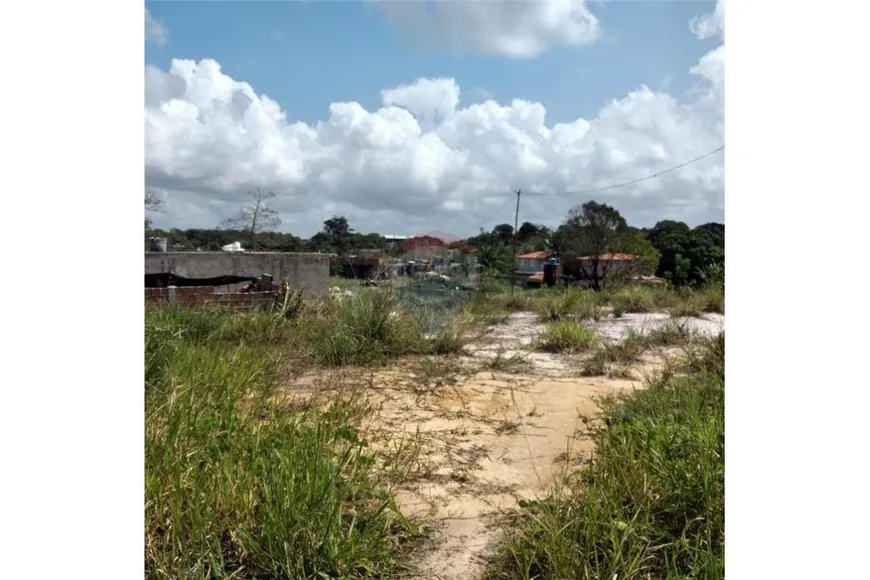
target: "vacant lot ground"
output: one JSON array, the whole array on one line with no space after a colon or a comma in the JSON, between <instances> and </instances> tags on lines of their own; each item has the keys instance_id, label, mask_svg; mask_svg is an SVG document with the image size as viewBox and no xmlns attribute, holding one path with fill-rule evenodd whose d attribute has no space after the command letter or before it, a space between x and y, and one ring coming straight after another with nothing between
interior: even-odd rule
<instances>
[{"instance_id":1,"label":"vacant lot ground","mask_svg":"<svg viewBox=\"0 0 870 580\"><path fill-rule=\"evenodd\" d=\"M402 440L417 445L413 469L394 491L403 513L426 523L434 535L413 561L417 570L409 578L452 580L480 578L501 536L498 518L524 501L544 498L558 476L588 460L594 448L586 427L598 415L598 398L642 388L645 376L661 367L668 350L655 348L643 353L625 369L622 377L582 377L581 368L590 355L535 352L534 343L547 327L534 312L516 312L481 330L460 356L405 359L388 368L366 372L344 369L302 378L286 386L287 392L329 389L331 385L356 386L376 412L367 417L362 430L371 441L386 447L400 445ZM645 334L673 325L707 337L723 330L724 316L712 313L699 318L674 318L664 313L606 316L590 324L603 341L618 342L634 332Z\"/></svg>"},{"instance_id":2,"label":"vacant lot ground","mask_svg":"<svg viewBox=\"0 0 870 580\"><path fill-rule=\"evenodd\" d=\"M367 288L313 301L289 288L270 313L235 314L219 308L149 310L146 317L146 578L394 578L421 579L719 577L722 563L724 339L706 340L724 329L722 289L676 292L629 287L606 293L559 289L516 293L478 293L469 301L434 312L414 312L388 291Z\"/></svg>"}]
</instances>

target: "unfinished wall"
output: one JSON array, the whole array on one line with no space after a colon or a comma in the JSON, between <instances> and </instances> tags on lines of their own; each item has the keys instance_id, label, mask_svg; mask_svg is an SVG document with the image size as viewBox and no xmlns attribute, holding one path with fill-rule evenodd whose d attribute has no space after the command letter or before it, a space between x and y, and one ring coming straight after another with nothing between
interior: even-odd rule
<instances>
[{"instance_id":1,"label":"unfinished wall","mask_svg":"<svg viewBox=\"0 0 870 580\"><path fill-rule=\"evenodd\" d=\"M202 304L220 304L240 310L251 310L266 309L272 305L277 295L275 292L223 293L215 293L213 287L180 287L176 288L145 288L145 302L158 305L167 304L195 305Z\"/></svg>"},{"instance_id":2,"label":"unfinished wall","mask_svg":"<svg viewBox=\"0 0 870 580\"><path fill-rule=\"evenodd\" d=\"M310 253L242 252L145 252L145 274L153 274L167 272L190 278L207 278L225 275L252 276L271 275L276 283L286 278L296 287L304 288L309 295L320 296L327 295L329 288L329 259L326 255Z\"/></svg>"}]
</instances>

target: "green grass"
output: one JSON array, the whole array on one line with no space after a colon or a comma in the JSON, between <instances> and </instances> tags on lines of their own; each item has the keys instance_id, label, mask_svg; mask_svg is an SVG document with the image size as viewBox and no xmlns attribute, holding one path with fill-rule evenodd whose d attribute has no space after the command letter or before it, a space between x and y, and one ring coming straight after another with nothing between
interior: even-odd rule
<instances>
[{"instance_id":1,"label":"green grass","mask_svg":"<svg viewBox=\"0 0 870 580\"><path fill-rule=\"evenodd\" d=\"M381 577L398 571L419 530L399 512L389 490L398 465L405 465L399 454L375 453L351 426L365 411L353 397L327 405L315 402L304 409L291 407L274 398L278 348L263 348L278 336L289 339L296 325L265 315L239 315L216 309L164 309L146 312L145 393L145 562L147 578L340 578ZM379 341L391 331L371 329L385 334L369 336L364 340Z\"/></svg>"},{"instance_id":2,"label":"green grass","mask_svg":"<svg viewBox=\"0 0 870 580\"><path fill-rule=\"evenodd\" d=\"M566 289L551 289L541 290L536 294L532 295L531 303L538 313L541 320L547 322L559 321L568 318L573 318L578 320L597 319L600 315L599 300L592 291L574 288Z\"/></svg>"},{"instance_id":3,"label":"green grass","mask_svg":"<svg viewBox=\"0 0 870 580\"><path fill-rule=\"evenodd\" d=\"M610 303L614 312L614 316L618 317L625 313L644 313L653 311L656 307L655 301L652 292L650 288L641 286L625 286L616 291L610 298Z\"/></svg>"},{"instance_id":4,"label":"green grass","mask_svg":"<svg viewBox=\"0 0 870 580\"><path fill-rule=\"evenodd\" d=\"M650 380L647 388L625 396L603 400L601 425L592 431L597 450L590 465L560 480L547 500L525 504L524 509L504 525L507 539L489 570L488 578L556 579L561 578L722 578L724 574L724 334L693 347L687 374L666 373Z\"/></svg>"},{"instance_id":5,"label":"green grass","mask_svg":"<svg viewBox=\"0 0 870 580\"><path fill-rule=\"evenodd\" d=\"M561 320L549 324L544 332L538 338L536 344L537 349L547 352L566 353L577 353L591 348L599 341L596 333L591 329L574 320Z\"/></svg>"}]
</instances>

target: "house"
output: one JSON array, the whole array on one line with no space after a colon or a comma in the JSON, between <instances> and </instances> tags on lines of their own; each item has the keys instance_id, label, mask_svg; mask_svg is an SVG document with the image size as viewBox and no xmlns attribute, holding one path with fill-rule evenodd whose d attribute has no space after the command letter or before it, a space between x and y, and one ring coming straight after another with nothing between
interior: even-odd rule
<instances>
[{"instance_id":1,"label":"house","mask_svg":"<svg viewBox=\"0 0 870 580\"><path fill-rule=\"evenodd\" d=\"M522 254L517 256L517 262L516 271L525 274L534 274L538 272L543 272L545 264L551 255L545 251L536 251L530 253Z\"/></svg>"},{"instance_id":2,"label":"house","mask_svg":"<svg viewBox=\"0 0 870 580\"><path fill-rule=\"evenodd\" d=\"M633 267L637 258L633 255L624 253L602 254L598 257L597 278L611 280L621 272L629 272ZM589 283L588 276L593 271L593 256L580 256L573 260L563 262L563 274L578 281L582 285Z\"/></svg>"}]
</instances>

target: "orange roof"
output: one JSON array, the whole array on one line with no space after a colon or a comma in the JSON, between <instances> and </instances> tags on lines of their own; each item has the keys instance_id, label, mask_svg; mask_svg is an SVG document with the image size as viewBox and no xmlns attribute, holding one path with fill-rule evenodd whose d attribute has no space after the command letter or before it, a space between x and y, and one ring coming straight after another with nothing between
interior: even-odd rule
<instances>
[{"instance_id":1,"label":"orange roof","mask_svg":"<svg viewBox=\"0 0 870 580\"><path fill-rule=\"evenodd\" d=\"M529 253L516 256L521 259L546 259L549 257L549 253L545 251L537 251Z\"/></svg>"},{"instance_id":2,"label":"orange roof","mask_svg":"<svg viewBox=\"0 0 870 580\"><path fill-rule=\"evenodd\" d=\"M629 261L633 260L637 257L631 254L623 253L615 253L613 254L602 254L597 258L601 261ZM592 259L592 256L580 256L576 258L579 260L588 260Z\"/></svg>"}]
</instances>

